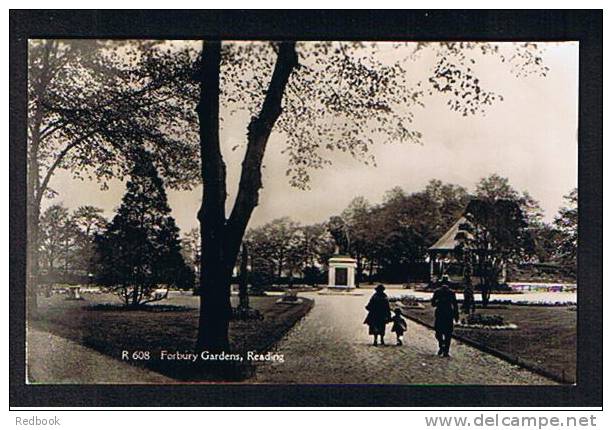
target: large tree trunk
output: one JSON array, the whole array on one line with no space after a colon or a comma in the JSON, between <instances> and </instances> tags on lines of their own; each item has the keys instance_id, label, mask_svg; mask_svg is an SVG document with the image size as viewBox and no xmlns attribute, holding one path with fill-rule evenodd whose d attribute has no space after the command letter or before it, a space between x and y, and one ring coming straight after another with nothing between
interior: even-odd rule
<instances>
[{"instance_id":1,"label":"large tree trunk","mask_svg":"<svg viewBox=\"0 0 612 430\"><path fill-rule=\"evenodd\" d=\"M28 167L27 171L26 200L27 206L26 225L27 229L26 276L26 317L34 317L37 313L37 295L40 279L39 243L40 237L40 210L43 193L46 191L47 177L41 186L40 167L38 158L42 137L43 114L44 108L42 103L48 86L52 79L50 60L52 53L57 47L57 42L47 40L41 62L41 72L31 79L31 84L34 89L34 101L36 105L33 116L28 118L29 136L27 158Z\"/></svg>"},{"instance_id":2,"label":"large tree trunk","mask_svg":"<svg viewBox=\"0 0 612 430\"><path fill-rule=\"evenodd\" d=\"M230 291L231 276L249 219L258 202L258 196L261 185L261 166L267 142L277 119L281 113L281 102L290 75L297 63L294 41L279 43L277 62L259 115L251 120L248 129L248 144L243 162L240 183L235 203L229 219L225 219L226 181L226 170L220 149L219 134L219 89L221 50L221 42L205 42L203 52L200 101L197 108L200 124L200 138L203 191L202 205L198 214L202 233L202 250L200 287L201 301L197 349L215 352L229 350L228 328L231 314Z\"/></svg>"},{"instance_id":3,"label":"large tree trunk","mask_svg":"<svg viewBox=\"0 0 612 430\"><path fill-rule=\"evenodd\" d=\"M26 264L27 268L26 297L26 313L28 318L37 316L37 293L39 282L39 254L38 250L40 225L39 220L40 211L39 207L28 202L27 225L27 232L28 236L27 245Z\"/></svg>"},{"instance_id":4,"label":"large tree trunk","mask_svg":"<svg viewBox=\"0 0 612 430\"><path fill-rule=\"evenodd\" d=\"M40 138L41 113L39 108L34 118L34 124L32 128L30 140L30 145L28 153L27 192L27 245L26 264L27 268L26 297L26 313L28 318L36 316L37 312L37 294L39 282L39 247L40 225L40 204L41 200L40 179L40 167L38 161L38 153Z\"/></svg>"},{"instance_id":5,"label":"large tree trunk","mask_svg":"<svg viewBox=\"0 0 612 430\"><path fill-rule=\"evenodd\" d=\"M243 242L240 266L239 291L239 309L249 309L248 283L248 250L247 245Z\"/></svg>"},{"instance_id":6,"label":"large tree trunk","mask_svg":"<svg viewBox=\"0 0 612 430\"><path fill-rule=\"evenodd\" d=\"M224 269L225 262L224 243L226 187L226 169L221 154L219 138L219 109L221 42L204 42L201 76L201 94L197 110L200 126L201 172L203 183L203 191L202 204L198 214L201 232L201 250L200 305L199 332L197 344L198 350L206 350L216 352L227 350L229 346L228 335L228 326L231 313L230 294L231 270L228 274Z\"/></svg>"}]
</instances>

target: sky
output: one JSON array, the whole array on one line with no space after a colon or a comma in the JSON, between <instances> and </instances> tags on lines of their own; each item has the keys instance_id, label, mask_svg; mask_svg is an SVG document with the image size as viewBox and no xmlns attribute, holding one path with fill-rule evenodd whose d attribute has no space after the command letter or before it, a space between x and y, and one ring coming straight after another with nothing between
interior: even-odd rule
<instances>
[{"instance_id":1,"label":"sky","mask_svg":"<svg viewBox=\"0 0 612 430\"><path fill-rule=\"evenodd\" d=\"M464 117L448 108L444 96L432 96L425 99L425 107L411 109L414 115L413 128L423 133L422 144L375 144L372 149L377 166L367 166L343 153L332 153L332 165L311 172L311 190L304 191L291 187L286 176L287 160L283 153L283 135L272 133L264 159L263 182L259 205L254 211L249 226L254 227L286 215L303 224L326 221L331 216L340 213L355 196L363 196L374 204L381 202L385 191L399 185L407 192L421 191L430 179L462 185L472 192L480 178L496 173L508 178L515 189L528 192L542 205L546 221L552 221L559 208L564 205L563 196L577 185L578 81L578 42L559 43L542 43L544 63L551 69L546 77L531 76L518 78L511 74L507 65L492 57L485 58L474 67L483 87L503 95L504 100L487 107L486 114ZM54 199L45 201L43 207L60 202L72 209L82 205L94 205L102 208L108 218L112 218L124 192L124 183L112 181L108 190L102 191L97 183L71 179L69 172L59 171L51 181L51 187L59 193ZM221 136L223 154L227 165L228 211L236 194L244 147L234 151L229 149L244 141L249 116L238 114L227 118ZM197 226L196 214L201 201L201 186L189 191L168 191L169 205L183 233ZM409 68L415 79L426 77L432 65L431 56L426 53ZM407 50L397 49L388 43L380 45L380 60L407 56Z\"/></svg>"}]
</instances>

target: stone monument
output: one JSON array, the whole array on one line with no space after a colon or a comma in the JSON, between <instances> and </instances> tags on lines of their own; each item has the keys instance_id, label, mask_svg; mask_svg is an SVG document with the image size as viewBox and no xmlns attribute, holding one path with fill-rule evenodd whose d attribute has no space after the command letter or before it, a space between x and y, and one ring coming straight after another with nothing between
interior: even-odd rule
<instances>
[{"instance_id":1,"label":"stone monument","mask_svg":"<svg viewBox=\"0 0 612 430\"><path fill-rule=\"evenodd\" d=\"M342 218L336 216L331 218L328 224L328 230L336 242L335 253L328 261L328 288L350 290L355 288L355 270L357 266L356 260L349 255L350 251L350 239L348 227Z\"/></svg>"}]
</instances>

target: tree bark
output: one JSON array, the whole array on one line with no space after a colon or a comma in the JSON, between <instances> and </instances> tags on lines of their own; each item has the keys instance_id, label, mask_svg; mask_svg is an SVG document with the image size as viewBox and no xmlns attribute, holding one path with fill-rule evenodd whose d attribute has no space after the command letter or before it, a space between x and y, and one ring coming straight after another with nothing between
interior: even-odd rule
<instances>
[{"instance_id":1,"label":"tree bark","mask_svg":"<svg viewBox=\"0 0 612 430\"><path fill-rule=\"evenodd\" d=\"M27 232L28 236L27 245L27 257L26 264L27 268L26 299L26 313L28 318L36 316L37 312L37 293L39 282L39 247L40 225L40 205L42 194L40 187L40 168L38 160L38 155L40 143L40 127L42 123L42 108L39 103L33 119L34 124L31 129L30 138L30 145L28 153L27 192Z\"/></svg>"},{"instance_id":2,"label":"tree bark","mask_svg":"<svg viewBox=\"0 0 612 430\"><path fill-rule=\"evenodd\" d=\"M219 105L220 81L221 41L204 42L202 60L200 101L197 107L200 128L201 174L203 182L203 191L202 204L198 214L201 232L201 250L200 307L199 330L197 344L198 350L206 350L216 352L227 350L229 346L228 332L229 320L231 314L230 291L231 272L225 273L224 267L225 263L224 244L226 185L226 168L221 154L219 138Z\"/></svg>"},{"instance_id":3,"label":"tree bark","mask_svg":"<svg viewBox=\"0 0 612 430\"><path fill-rule=\"evenodd\" d=\"M32 117L28 119L28 125L30 136L27 157L28 168L27 173L26 197L27 209L26 222L28 241L27 239L26 264L26 318L35 317L37 313L37 295L40 279L39 245L40 233L40 208L42 197L47 187L41 187L39 156L40 145L43 137L41 133L44 113L43 98L48 86L52 79L51 58L57 46L55 41L47 41L42 59L40 72L32 77L31 85L34 87L35 109Z\"/></svg>"},{"instance_id":4,"label":"tree bark","mask_svg":"<svg viewBox=\"0 0 612 430\"><path fill-rule=\"evenodd\" d=\"M27 187L27 231L28 235L27 246L27 257L26 264L27 268L26 299L26 314L28 318L35 317L37 313L37 293L39 282L39 254L40 210L40 206L35 203L36 183L36 178L38 174L38 162L32 163L30 159L28 184Z\"/></svg>"},{"instance_id":5,"label":"tree bark","mask_svg":"<svg viewBox=\"0 0 612 430\"><path fill-rule=\"evenodd\" d=\"M248 143L245 156L243 161L239 188L235 203L228 222L228 247L231 254L236 254L253 210L258 205L259 191L262 186L261 177L261 169L263 158L268 140L274 126L282 111L282 98L291 73L298 64L297 54L295 50L295 42L280 42L277 59L271 80L259 115L251 119L248 129L247 139Z\"/></svg>"},{"instance_id":6,"label":"tree bark","mask_svg":"<svg viewBox=\"0 0 612 430\"><path fill-rule=\"evenodd\" d=\"M225 219L226 183L226 170L220 149L219 134L219 94L221 51L221 42L204 42L202 66L200 99L197 109L200 125L201 171L203 182L203 192L202 205L198 213L202 234L202 243L200 289L200 313L197 349L217 352L229 350L228 328L231 314L230 291L231 276L249 219L258 202L259 190L261 186L261 167L266 145L275 123L282 111L281 102L290 75L297 64L297 56L294 42L284 42L279 45L277 60L267 92L259 115L251 120L248 128L247 147L243 163L237 198L229 219Z\"/></svg>"},{"instance_id":7,"label":"tree bark","mask_svg":"<svg viewBox=\"0 0 612 430\"><path fill-rule=\"evenodd\" d=\"M248 283L248 250L247 245L243 242L240 266L239 293L239 309L249 309Z\"/></svg>"}]
</instances>

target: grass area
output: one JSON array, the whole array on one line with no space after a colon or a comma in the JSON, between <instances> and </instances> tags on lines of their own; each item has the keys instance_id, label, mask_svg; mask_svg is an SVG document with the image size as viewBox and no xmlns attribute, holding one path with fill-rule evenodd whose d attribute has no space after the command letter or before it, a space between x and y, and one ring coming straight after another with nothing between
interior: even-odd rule
<instances>
[{"instance_id":1,"label":"grass area","mask_svg":"<svg viewBox=\"0 0 612 430\"><path fill-rule=\"evenodd\" d=\"M218 366L213 370L204 366L199 362L195 365L189 362L163 361L159 359L161 350L185 352L192 352L197 334L198 316L198 298L191 296L173 296L159 303L168 306L162 311L139 310L119 311L112 307L92 309L92 305L104 303L119 303L114 296L103 294L84 294L84 301L70 301L59 295L48 298L39 298L40 316L31 322L33 326L71 340L117 359L121 359L122 351L150 351L151 359L147 361L130 361L128 363L143 366L178 380L193 380L244 379L252 373L253 367L248 361L241 364L230 362L221 367L221 375ZM302 304L292 305L275 304L278 297L250 297L250 304L264 315L264 320L232 321L230 325L230 343L233 352L244 353L248 351L266 352L301 318L310 310L315 302L303 298Z\"/></svg>"},{"instance_id":2,"label":"grass area","mask_svg":"<svg viewBox=\"0 0 612 430\"><path fill-rule=\"evenodd\" d=\"M458 338L476 343L504 358L562 382L575 383L576 376L577 313L568 307L510 306L495 306L490 309L477 309L477 313L501 315L507 323L512 323L518 326L518 330L495 330L455 328L454 335ZM434 322L434 308L425 303L425 309L406 309L402 312L410 318L432 327Z\"/></svg>"}]
</instances>

